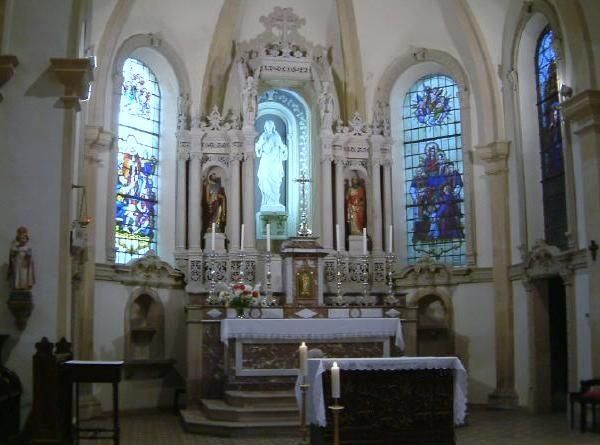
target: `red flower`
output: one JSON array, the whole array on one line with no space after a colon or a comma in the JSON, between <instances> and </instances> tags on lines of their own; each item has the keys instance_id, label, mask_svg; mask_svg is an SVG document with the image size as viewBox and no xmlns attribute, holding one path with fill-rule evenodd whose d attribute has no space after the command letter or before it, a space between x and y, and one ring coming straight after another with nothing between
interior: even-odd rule
<instances>
[{"instance_id":1,"label":"red flower","mask_svg":"<svg viewBox=\"0 0 600 445\"><path fill-rule=\"evenodd\" d=\"M252 293L252 297L257 298L259 297L259 292L257 291L253 291Z\"/></svg>"}]
</instances>

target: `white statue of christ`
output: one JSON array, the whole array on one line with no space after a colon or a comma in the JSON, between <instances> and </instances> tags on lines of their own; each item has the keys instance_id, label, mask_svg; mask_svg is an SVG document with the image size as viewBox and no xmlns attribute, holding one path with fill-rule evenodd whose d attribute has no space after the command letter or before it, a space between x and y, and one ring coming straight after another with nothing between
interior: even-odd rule
<instances>
[{"instance_id":1,"label":"white statue of christ","mask_svg":"<svg viewBox=\"0 0 600 445\"><path fill-rule=\"evenodd\" d=\"M260 158L260 162L257 174L258 180L258 185L261 192L261 207L260 211L275 212L285 211L285 206L280 203L280 191L281 183L284 177L283 161L288 160L288 147L285 145L272 120L266 120L263 131L258 140L255 147L255 151L258 158Z\"/></svg>"}]
</instances>

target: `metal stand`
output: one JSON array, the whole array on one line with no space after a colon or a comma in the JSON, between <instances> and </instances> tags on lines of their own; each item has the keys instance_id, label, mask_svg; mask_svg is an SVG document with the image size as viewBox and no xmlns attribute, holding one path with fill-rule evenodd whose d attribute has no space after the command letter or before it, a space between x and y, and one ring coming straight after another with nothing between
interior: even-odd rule
<instances>
[{"instance_id":1,"label":"metal stand","mask_svg":"<svg viewBox=\"0 0 600 445\"><path fill-rule=\"evenodd\" d=\"M393 289L393 278L392 280L393 271L394 255L390 253L386 255L386 263L387 285L387 294L383 302L388 305L393 305L398 303L398 300L394 294Z\"/></svg>"},{"instance_id":2,"label":"metal stand","mask_svg":"<svg viewBox=\"0 0 600 445\"><path fill-rule=\"evenodd\" d=\"M368 305L369 303L369 256L364 254L361 258L361 262L363 263L362 274L362 285L363 287L362 294L359 298L358 304L363 305Z\"/></svg>"},{"instance_id":3,"label":"metal stand","mask_svg":"<svg viewBox=\"0 0 600 445\"><path fill-rule=\"evenodd\" d=\"M309 227L308 224L305 187L307 183L309 183L312 181L306 177L303 171L300 176L294 180L301 185L300 220L297 232L297 236L302 237L308 237L312 235L312 231Z\"/></svg>"},{"instance_id":4,"label":"metal stand","mask_svg":"<svg viewBox=\"0 0 600 445\"><path fill-rule=\"evenodd\" d=\"M342 277L343 257L340 251L338 251L336 261L336 277L337 281L336 283L337 289L337 293L335 301L335 305L340 306L344 305L343 295L342 288Z\"/></svg>"},{"instance_id":5,"label":"metal stand","mask_svg":"<svg viewBox=\"0 0 600 445\"><path fill-rule=\"evenodd\" d=\"M272 289L272 284L271 280L272 276L271 269L271 253L267 252L265 255L265 279L266 295L264 300L264 306L272 306L276 304L276 300L273 296Z\"/></svg>"},{"instance_id":6,"label":"metal stand","mask_svg":"<svg viewBox=\"0 0 600 445\"><path fill-rule=\"evenodd\" d=\"M340 445L339 432L339 418L340 412L345 408L339 404L339 399L334 398L334 404L328 407L332 412L334 420L334 438L333 445Z\"/></svg>"},{"instance_id":7,"label":"metal stand","mask_svg":"<svg viewBox=\"0 0 600 445\"><path fill-rule=\"evenodd\" d=\"M245 252L240 250L239 255L239 259L240 263L239 268L239 276L238 283L241 284L245 284Z\"/></svg>"},{"instance_id":8,"label":"metal stand","mask_svg":"<svg viewBox=\"0 0 600 445\"><path fill-rule=\"evenodd\" d=\"M216 256L214 250L210 254L210 270L209 274L210 276L209 295L207 299L207 303L211 305L215 305L219 303L217 294L216 293L216 275L215 258Z\"/></svg>"},{"instance_id":9,"label":"metal stand","mask_svg":"<svg viewBox=\"0 0 600 445\"><path fill-rule=\"evenodd\" d=\"M306 376L302 377L304 383L300 385L302 405L301 410L301 427L300 425L301 440L300 445L309 445L309 441L307 439L308 434L307 419L307 410L306 399L308 389L310 385L306 383Z\"/></svg>"}]
</instances>

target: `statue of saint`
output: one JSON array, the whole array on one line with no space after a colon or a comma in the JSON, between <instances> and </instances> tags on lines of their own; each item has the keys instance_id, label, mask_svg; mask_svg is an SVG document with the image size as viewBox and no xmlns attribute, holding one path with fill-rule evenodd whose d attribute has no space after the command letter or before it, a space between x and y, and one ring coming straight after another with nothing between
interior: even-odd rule
<instances>
[{"instance_id":1,"label":"statue of saint","mask_svg":"<svg viewBox=\"0 0 600 445\"><path fill-rule=\"evenodd\" d=\"M216 232L223 233L226 224L227 208L226 196L224 187L221 184L221 180L213 170L206 178L204 186L205 199L207 215L206 222L206 227L208 228L212 227L212 223L215 223Z\"/></svg>"},{"instance_id":2,"label":"statue of saint","mask_svg":"<svg viewBox=\"0 0 600 445\"><path fill-rule=\"evenodd\" d=\"M364 183L364 179L361 179L355 176L351 178L350 183L347 187L345 195L346 207L346 215L349 228L349 235L361 235L363 227L366 227L366 192Z\"/></svg>"},{"instance_id":3,"label":"statue of saint","mask_svg":"<svg viewBox=\"0 0 600 445\"><path fill-rule=\"evenodd\" d=\"M334 104L333 97L329 91L329 82L325 80L322 84L321 92L318 98L318 103L320 112L321 120L321 129L332 130L333 110Z\"/></svg>"},{"instance_id":4,"label":"statue of saint","mask_svg":"<svg viewBox=\"0 0 600 445\"><path fill-rule=\"evenodd\" d=\"M272 120L266 120L263 131L258 140L255 147L255 152L260 161L257 174L259 187L262 199L261 204L261 211L285 211L285 207L280 202L280 191L281 185L284 175L283 161L288 160L288 147L285 145Z\"/></svg>"},{"instance_id":5,"label":"statue of saint","mask_svg":"<svg viewBox=\"0 0 600 445\"><path fill-rule=\"evenodd\" d=\"M254 125L255 120L256 116L257 106L257 100L258 94L256 86L256 82L252 76L248 76L242 92L242 115L245 125Z\"/></svg>"},{"instance_id":6,"label":"statue of saint","mask_svg":"<svg viewBox=\"0 0 600 445\"><path fill-rule=\"evenodd\" d=\"M18 227L15 240L11 244L9 255L9 263L7 276L10 285L11 291L31 291L35 282L33 261L31 248L28 245L29 238L27 228L23 227Z\"/></svg>"}]
</instances>

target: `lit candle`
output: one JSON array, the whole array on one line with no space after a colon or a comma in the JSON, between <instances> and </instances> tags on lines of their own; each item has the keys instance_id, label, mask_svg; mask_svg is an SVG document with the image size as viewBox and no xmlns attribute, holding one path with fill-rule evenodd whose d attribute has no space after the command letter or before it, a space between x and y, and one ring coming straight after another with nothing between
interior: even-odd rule
<instances>
[{"instance_id":1,"label":"lit candle","mask_svg":"<svg viewBox=\"0 0 600 445\"><path fill-rule=\"evenodd\" d=\"M307 364L307 347L305 343L306 342L302 342L299 348L300 371L301 376L307 376L308 371Z\"/></svg>"},{"instance_id":2,"label":"lit candle","mask_svg":"<svg viewBox=\"0 0 600 445\"><path fill-rule=\"evenodd\" d=\"M240 250L243 251L244 249L244 224L241 224L241 233Z\"/></svg>"},{"instance_id":3,"label":"lit candle","mask_svg":"<svg viewBox=\"0 0 600 445\"><path fill-rule=\"evenodd\" d=\"M393 248L393 241L392 243L393 235L393 230L392 225L389 225L388 230L388 253L390 253L391 255Z\"/></svg>"},{"instance_id":4,"label":"lit candle","mask_svg":"<svg viewBox=\"0 0 600 445\"><path fill-rule=\"evenodd\" d=\"M339 224L336 224L336 244L337 250L339 253L340 249L340 237L339 228Z\"/></svg>"},{"instance_id":5,"label":"lit candle","mask_svg":"<svg viewBox=\"0 0 600 445\"><path fill-rule=\"evenodd\" d=\"M216 224L214 221L212 224L211 244L211 250L214 251L215 249L215 240Z\"/></svg>"},{"instance_id":6,"label":"lit candle","mask_svg":"<svg viewBox=\"0 0 600 445\"><path fill-rule=\"evenodd\" d=\"M270 229L270 224L267 224L266 226L267 244L267 252L271 252L271 239L270 234L271 236Z\"/></svg>"},{"instance_id":7,"label":"lit candle","mask_svg":"<svg viewBox=\"0 0 600 445\"><path fill-rule=\"evenodd\" d=\"M366 228L363 228L363 254L366 255L367 255L367 237Z\"/></svg>"},{"instance_id":8,"label":"lit candle","mask_svg":"<svg viewBox=\"0 0 600 445\"><path fill-rule=\"evenodd\" d=\"M335 400L340 398L340 369L337 364L337 362L334 362L331 368L331 384L332 396Z\"/></svg>"}]
</instances>

